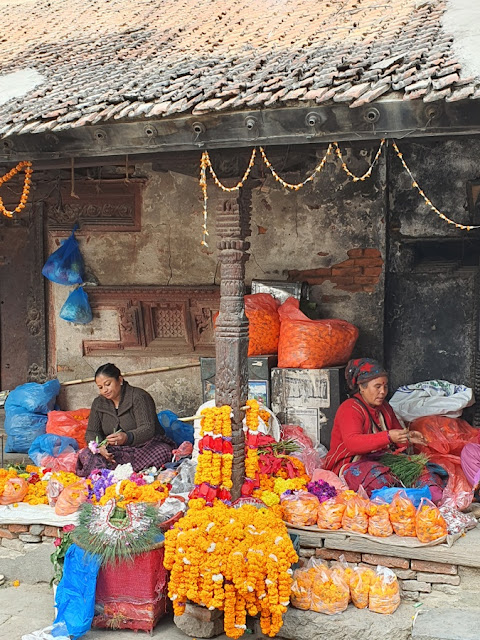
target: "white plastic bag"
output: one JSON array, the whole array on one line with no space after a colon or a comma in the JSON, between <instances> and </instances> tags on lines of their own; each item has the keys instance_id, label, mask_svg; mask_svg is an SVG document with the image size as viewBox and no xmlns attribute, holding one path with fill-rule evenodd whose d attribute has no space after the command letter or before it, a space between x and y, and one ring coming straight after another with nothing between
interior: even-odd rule
<instances>
[{"instance_id":1,"label":"white plastic bag","mask_svg":"<svg viewBox=\"0 0 480 640\"><path fill-rule=\"evenodd\" d=\"M458 385L442 380L430 380L400 387L395 392L391 399L390 404L397 415L406 422L410 422L418 418L433 415L440 415L455 418L460 417L464 408L471 405L475 402L472 389L462 385Z\"/></svg>"},{"instance_id":2,"label":"white plastic bag","mask_svg":"<svg viewBox=\"0 0 480 640\"><path fill-rule=\"evenodd\" d=\"M41 630L38 630L28 634L22 636L22 640L70 640L70 635L68 634L68 630L65 623L62 621L54 624Z\"/></svg>"}]
</instances>

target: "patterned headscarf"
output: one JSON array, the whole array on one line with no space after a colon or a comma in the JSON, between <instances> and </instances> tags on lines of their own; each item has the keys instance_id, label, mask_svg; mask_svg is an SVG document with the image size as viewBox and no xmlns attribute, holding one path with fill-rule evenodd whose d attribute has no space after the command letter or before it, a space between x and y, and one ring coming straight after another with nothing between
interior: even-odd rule
<instances>
[{"instance_id":1,"label":"patterned headscarf","mask_svg":"<svg viewBox=\"0 0 480 640\"><path fill-rule=\"evenodd\" d=\"M388 375L383 366L376 360L368 358L349 360L345 371L345 375L348 387L352 391L356 391L361 383L364 383L379 377Z\"/></svg>"}]
</instances>

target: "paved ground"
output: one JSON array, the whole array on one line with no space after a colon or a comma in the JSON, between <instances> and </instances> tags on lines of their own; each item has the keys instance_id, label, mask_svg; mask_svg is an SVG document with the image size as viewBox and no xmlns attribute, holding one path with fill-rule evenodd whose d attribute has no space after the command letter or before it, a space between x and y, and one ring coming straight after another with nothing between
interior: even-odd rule
<instances>
[{"instance_id":1,"label":"paved ground","mask_svg":"<svg viewBox=\"0 0 480 640\"><path fill-rule=\"evenodd\" d=\"M32 585L22 584L17 588L10 586L0 588L0 640L21 640L23 635L28 634L51 625L53 620L53 592L47 584L40 584ZM157 640L187 640L187 636L177 629L171 616L161 619L151 636L144 633L131 631L93 630L82 636L82 640L140 640L151 637ZM217 640L226 640L226 636L217 636ZM245 637L252 640L252 635Z\"/></svg>"}]
</instances>

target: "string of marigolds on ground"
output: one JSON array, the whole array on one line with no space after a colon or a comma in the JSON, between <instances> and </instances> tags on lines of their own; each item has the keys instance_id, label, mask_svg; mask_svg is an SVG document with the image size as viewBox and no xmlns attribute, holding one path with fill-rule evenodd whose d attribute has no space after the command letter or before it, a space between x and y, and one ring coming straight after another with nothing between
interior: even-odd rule
<instances>
[{"instance_id":1,"label":"string of marigolds on ground","mask_svg":"<svg viewBox=\"0 0 480 640\"><path fill-rule=\"evenodd\" d=\"M11 211L7 210L0 196L0 212L5 216L11 218L13 217L14 213L19 213L24 209L28 199L31 182L31 177L33 172L32 167L32 163L29 161L21 161L11 170L6 174L0 178L0 186L8 181L18 173L23 170L25 172L25 176L23 189L19 204L15 209Z\"/></svg>"},{"instance_id":2,"label":"string of marigolds on ground","mask_svg":"<svg viewBox=\"0 0 480 640\"><path fill-rule=\"evenodd\" d=\"M426 195L425 193L419 186L411 171L407 165L395 141L392 141L392 146L400 160L404 168L407 172L412 180L412 187L416 188L419 193L422 197L429 208L433 211L443 220L449 224L453 224L457 228L469 231L472 229L480 228L480 225L465 225L456 222L448 217L436 208L431 201Z\"/></svg>"}]
</instances>

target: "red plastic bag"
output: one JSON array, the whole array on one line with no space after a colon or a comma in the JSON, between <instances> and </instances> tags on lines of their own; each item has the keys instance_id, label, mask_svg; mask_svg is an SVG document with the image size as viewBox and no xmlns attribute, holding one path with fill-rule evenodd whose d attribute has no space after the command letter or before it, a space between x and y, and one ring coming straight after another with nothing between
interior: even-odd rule
<instances>
[{"instance_id":1,"label":"red plastic bag","mask_svg":"<svg viewBox=\"0 0 480 640\"><path fill-rule=\"evenodd\" d=\"M459 455L465 445L472 442L478 442L478 431L465 421L461 419L437 415L419 418L410 423L410 429L421 432L426 438L428 443L428 447L417 447L428 455L432 453Z\"/></svg>"},{"instance_id":2,"label":"red plastic bag","mask_svg":"<svg viewBox=\"0 0 480 640\"><path fill-rule=\"evenodd\" d=\"M461 466L460 457L451 455L436 455L430 455L431 462L441 465L449 474L447 485L444 490L440 505L444 506L453 507L461 511L467 509L473 501L473 490L465 476Z\"/></svg>"},{"instance_id":3,"label":"red plastic bag","mask_svg":"<svg viewBox=\"0 0 480 640\"><path fill-rule=\"evenodd\" d=\"M48 413L48 417L46 429L46 433L51 433L63 436L71 437L77 441L80 449L84 448L88 445L85 440L85 435L88 424L88 420L90 413L90 409L83 408L72 411L52 411Z\"/></svg>"},{"instance_id":4,"label":"red plastic bag","mask_svg":"<svg viewBox=\"0 0 480 640\"><path fill-rule=\"evenodd\" d=\"M280 319L278 313L278 308L280 304L274 297L269 294L263 293L247 295L244 298L246 315L249 321L249 337L248 356L252 356L274 354L278 353L278 346L280 331Z\"/></svg>"},{"instance_id":5,"label":"red plastic bag","mask_svg":"<svg viewBox=\"0 0 480 640\"><path fill-rule=\"evenodd\" d=\"M311 320L299 310L299 301L291 296L278 310L281 323L278 350L278 368L310 368L315 369L343 365L349 360L359 333L356 327L345 321L337 319Z\"/></svg>"},{"instance_id":6,"label":"red plastic bag","mask_svg":"<svg viewBox=\"0 0 480 640\"><path fill-rule=\"evenodd\" d=\"M56 457L48 455L44 456L41 460L41 466L51 469L53 471L63 471L68 472L75 473L76 468L76 464L78 456L78 452L73 451L60 454Z\"/></svg>"},{"instance_id":7,"label":"red plastic bag","mask_svg":"<svg viewBox=\"0 0 480 640\"><path fill-rule=\"evenodd\" d=\"M14 478L9 478L5 484L3 492L0 496L0 505L5 505L17 503L22 501L28 491L28 483L23 478L13 477Z\"/></svg>"}]
</instances>

